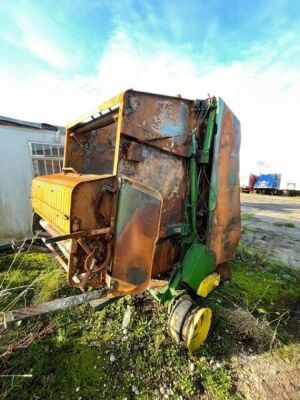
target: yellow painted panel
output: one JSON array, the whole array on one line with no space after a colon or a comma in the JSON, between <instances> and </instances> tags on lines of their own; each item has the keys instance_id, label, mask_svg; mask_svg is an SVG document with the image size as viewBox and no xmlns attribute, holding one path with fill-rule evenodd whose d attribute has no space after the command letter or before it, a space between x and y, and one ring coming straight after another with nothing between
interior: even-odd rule
<instances>
[{"instance_id":1,"label":"yellow painted panel","mask_svg":"<svg viewBox=\"0 0 300 400\"><path fill-rule=\"evenodd\" d=\"M52 226L62 233L70 233L70 221L71 205L73 186L66 186L37 178L33 180L32 187L32 204L35 212L38 214Z\"/></svg>"}]
</instances>

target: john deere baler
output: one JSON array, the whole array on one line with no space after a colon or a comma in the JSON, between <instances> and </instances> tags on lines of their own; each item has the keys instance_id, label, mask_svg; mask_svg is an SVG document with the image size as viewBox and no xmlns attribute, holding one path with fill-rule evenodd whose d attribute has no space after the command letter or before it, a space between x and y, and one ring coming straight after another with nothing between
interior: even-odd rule
<instances>
[{"instance_id":1,"label":"john deere baler","mask_svg":"<svg viewBox=\"0 0 300 400\"><path fill-rule=\"evenodd\" d=\"M240 123L222 99L210 98L202 100L191 100L129 90L101 105L93 112L68 125L66 135L63 173L38 177L32 181L32 202L35 214L35 227L47 231L46 243L67 272L68 283L84 291L90 288L103 288L102 295L110 298L143 292L155 288L155 297L162 302L170 301L169 332L177 340L184 340L187 347L192 351L198 348L205 339L210 326L211 312L209 308L202 308L193 301L197 297L206 297L219 283L221 279L227 279L229 274L228 262L234 254L240 237L239 151L240 143Z\"/></svg>"}]
</instances>

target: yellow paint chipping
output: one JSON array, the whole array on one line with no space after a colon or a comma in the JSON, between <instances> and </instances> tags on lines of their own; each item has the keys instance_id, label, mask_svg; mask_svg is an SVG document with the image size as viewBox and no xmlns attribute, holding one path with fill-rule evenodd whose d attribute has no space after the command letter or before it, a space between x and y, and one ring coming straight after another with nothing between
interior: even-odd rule
<instances>
[{"instance_id":1,"label":"yellow paint chipping","mask_svg":"<svg viewBox=\"0 0 300 400\"><path fill-rule=\"evenodd\" d=\"M220 275L216 273L213 273L209 275L201 282L197 291L197 295L202 296L200 297L205 297L211 292L219 285L220 281Z\"/></svg>"}]
</instances>

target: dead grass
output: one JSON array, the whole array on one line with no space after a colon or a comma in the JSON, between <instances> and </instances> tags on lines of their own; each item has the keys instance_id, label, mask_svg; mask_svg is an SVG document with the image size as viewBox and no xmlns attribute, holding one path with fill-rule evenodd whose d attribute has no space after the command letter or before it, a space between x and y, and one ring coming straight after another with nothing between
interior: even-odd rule
<instances>
[{"instance_id":1,"label":"dead grass","mask_svg":"<svg viewBox=\"0 0 300 400\"><path fill-rule=\"evenodd\" d=\"M239 334L244 335L253 340L253 341L258 348L262 350L267 348L271 350L278 347L281 343L278 337L277 332L277 328L273 328L268 320L266 315L264 315L257 317L253 315L250 311L244 308L237 306L234 308L225 310L226 318L229 323Z\"/></svg>"}]
</instances>

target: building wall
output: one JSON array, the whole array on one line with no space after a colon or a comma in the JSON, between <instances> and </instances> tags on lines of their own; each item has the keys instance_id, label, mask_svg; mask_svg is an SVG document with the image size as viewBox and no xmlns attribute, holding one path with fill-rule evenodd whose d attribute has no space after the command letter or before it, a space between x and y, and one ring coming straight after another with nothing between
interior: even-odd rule
<instances>
[{"instance_id":1,"label":"building wall","mask_svg":"<svg viewBox=\"0 0 300 400\"><path fill-rule=\"evenodd\" d=\"M31 222L32 212L30 196L31 188L31 183L33 175L30 148L29 142L39 142L60 144L64 144L64 134L58 136L55 131L41 130L24 127L0 125L0 243L8 242L12 239L20 239L31 236ZM54 140L59 139L59 142Z\"/></svg>"}]
</instances>

